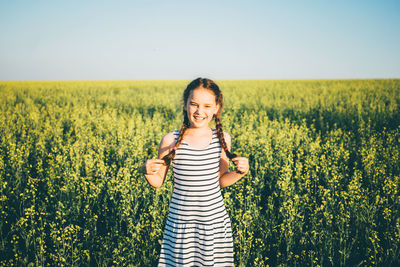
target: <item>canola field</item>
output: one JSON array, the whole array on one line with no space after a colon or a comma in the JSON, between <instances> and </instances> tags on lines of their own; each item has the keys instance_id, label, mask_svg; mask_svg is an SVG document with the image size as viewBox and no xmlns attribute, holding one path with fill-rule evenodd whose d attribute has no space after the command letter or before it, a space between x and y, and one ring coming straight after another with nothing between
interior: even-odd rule
<instances>
[{"instance_id":1,"label":"canola field","mask_svg":"<svg viewBox=\"0 0 400 267\"><path fill-rule=\"evenodd\" d=\"M400 266L400 79L379 80L308 80L286 81L216 81L224 93L225 103L222 114L222 125L232 138L232 152L249 158L250 172L238 182L222 190L227 210L232 222L236 266ZM159 143L163 135L180 127L182 123L182 93L189 81L40 81L34 82L0 82L0 266L156 266L173 186L171 169L164 185L159 189L150 188L139 168L145 160L156 157Z\"/></svg>"}]
</instances>

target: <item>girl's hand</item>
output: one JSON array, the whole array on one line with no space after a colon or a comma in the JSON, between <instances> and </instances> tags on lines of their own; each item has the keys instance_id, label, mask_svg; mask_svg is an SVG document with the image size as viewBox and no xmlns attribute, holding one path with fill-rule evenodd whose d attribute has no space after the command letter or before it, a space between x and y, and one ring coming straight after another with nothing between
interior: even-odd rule
<instances>
[{"instance_id":1,"label":"girl's hand","mask_svg":"<svg viewBox=\"0 0 400 267\"><path fill-rule=\"evenodd\" d=\"M163 160L159 159L148 159L144 164L144 174L151 175L153 175L159 172L160 168L166 163Z\"/></svg>"},{"instance_id":2,"label":"girl's hand","mask_svg":"<svg viewBox=\"0 0 400 267\"><path fill-rule=\"evenodd\" d=\"M249 170L249 162L247 158L243 157L236 157L232 159L233 162L236 166L237 172L241 173L242 174L246 174Z\"/></svg>"}]
</instances>

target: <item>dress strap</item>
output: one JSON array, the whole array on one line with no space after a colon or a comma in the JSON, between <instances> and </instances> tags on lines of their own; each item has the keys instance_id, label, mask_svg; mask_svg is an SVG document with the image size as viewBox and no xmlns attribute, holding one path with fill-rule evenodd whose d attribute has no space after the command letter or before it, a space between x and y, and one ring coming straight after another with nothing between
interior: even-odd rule
<instances>
[{"instance_id":1,"label":"dress strap","mask_svg":"<svg viewBox=\"0 0 400 267\"><path fill-rule=\"evenodd\" d=\"M179 130L174 130L173 132L175 139L175 141L177 141L179 136Z\"/></svg>"},{"instance_id":2,"label":"dress strap","mask_svg":"<svg viewBox=\"0 0 400 267\"><path fill-rule=\"evenodd\" d=\"M217 130L214 128L212 128L213 134L213 139L218 139Z\"/></svg>"}]
</instances>

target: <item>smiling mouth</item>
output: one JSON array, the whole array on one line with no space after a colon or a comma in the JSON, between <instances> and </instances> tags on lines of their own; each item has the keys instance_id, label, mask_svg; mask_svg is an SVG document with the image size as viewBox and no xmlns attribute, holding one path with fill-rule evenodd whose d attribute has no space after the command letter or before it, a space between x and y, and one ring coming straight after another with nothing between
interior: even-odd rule
<instances>
[{"instance_id":1,"label":"smiling mouth","mask_svg":"<svg viewBox=\"0 0 400 267\"><path fill-rule=\"evenodd\" d=\"M205 117L194 116L195 120L201 121L206 119L205 118Z\"/></svg>"}]
</instances>

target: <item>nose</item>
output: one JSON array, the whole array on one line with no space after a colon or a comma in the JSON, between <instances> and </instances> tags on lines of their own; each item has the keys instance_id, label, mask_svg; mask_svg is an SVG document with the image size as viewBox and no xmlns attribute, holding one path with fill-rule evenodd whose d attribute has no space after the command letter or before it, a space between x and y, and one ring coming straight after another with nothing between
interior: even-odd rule
<instances>
[{"instance_id":1,"label":"nose","mask_svg":"<svg viewBox=\"0 0 400 267\"><path fill-rule=\"evenodd\" d=\"M198 106L195 111L195 114L201 114L203 110L203 108Z\"/></svg>"}]
</instances>

